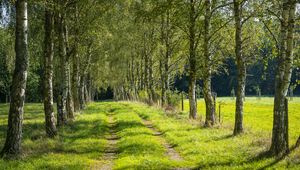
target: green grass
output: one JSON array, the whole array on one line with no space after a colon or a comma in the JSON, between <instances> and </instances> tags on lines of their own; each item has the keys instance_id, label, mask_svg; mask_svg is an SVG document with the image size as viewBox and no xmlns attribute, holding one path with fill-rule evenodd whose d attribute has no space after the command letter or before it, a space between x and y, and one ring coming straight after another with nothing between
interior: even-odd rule
<instances>
[{"instance_id":1,"label":"green grass","mask_svg":"<svg viewBox=\"0 0 300 170\"><path fill-rule=\"evenodd\" d=\"M203 124L205 112L204 101L199 99L198 104L199 118L202 122L196 121L190 121L185 117L188 117L188 101L185 101L185 111L177 115L167 116L162 111L137 104L131 107L142 116L154 122L156 127L162 131L169 142L176 146L175 148L189 162L191 167L213 169L226 169L230 168L239 169L256 169L269 167L283 169L287 167L296 169L300 169L300 152L299 148L293 151L286 159L279 161L274 158L264 158L260 156L270 147L272 123L272 108L273 106L271 98L262 98L260 101L255 98L247 98L245 104L245 121L244 121L246 132L242 136L232 137L234 122L234 112L235 108L234 103L235 101L229 98L220 98L217 100L225 103L222 108L222 125L211 129L203 128ZM296 140L300 134L300 98L295 98L290 103L289 107L290 115L290 143L295 144Z\"/></svg>"},{"instance_id":2,"label":"green grass","mask_svg":"<svg viewBox=\"0 0 300 170\"><path fill-rule=\"evenodd\" d=\"M41 104L26 104L25 109L23 132L23 157L21 160L9 161L0 159L0 169L89 169L91 165L97 163L101 157L107 141L103 137L107 131L107 118L104 110L102 110L101 104L91 104L87 110L81 115L77 115L76 121L60 129L58 138L52 139L45 138L44 127L44 121L43 108ZM4 143L6 133L8 105L0 105L0 146L2 147Z\"/></svg>"},{"instance_id":3,"label":"green grass","mask_svg":"<svg viewBox=\"0 0 300 170\"><path fill-rule=\"evenodd\" d=\"M187 119L188 115L188 104L185 100L185 111L176 114L172 113L167 114L159 108L150 107L141 103L121 102L111 102L91 103L85 111L76 116L76 120L59 131L59 136L54 139L46 139L44 131L44 116L41 104L26 104L24 117L23 158L19 160L0 160L0 169L90 169L95 166L100 167L104 163L103 159L104 151L107 146L108 142L105 138L109 132L109 123L108 116L112 115L116 123L117 136L120 138L116 144L117 152L114 162L113 169L121 170L126 169L171 169L177 167L182 167L206 169L257 169L261 168L280 169L300 169L300 148L296 149L286 158L282 160L261 157L261 154L268 150L270 144L272 124L272 116L273 98L263 98L259 101L255 98L247 98L245 104L245 134L236 137L232 136L234 120L234 100L227 98L218 98L218 102L222 100L224 104L222 108L222 124L214 128L208 129L203 127L205 109L203 99L198 102L199 119L195 121ZM297 138L300 134L300 98L295 98L289 103L290 119L290 141L291 145L295 143ZM164 133L160 137L165 139L181 156L185 160L177 161L171 160L166 154L166 149L158 137L153 135L152 131L143 124L142 118L152 121L156 129ZM8 105L0 104L0 147L4 144L7 122Z\"/></svg>"},{"instance_id":4,"label":"green grass","mask_svg":"<svg viewBox=\"0 0 300 170\"><path fill-rule=\"evenodd\" d=\"M176 167L177 163L171 160L165 155L166 151L166 147L165 149L159 140L159 139L152 135L154 133L143 124L141 118L135 113L131 111L133 110L129 107L130 103L126 104L122 104L122 108L115 112L116 114L117 127L118 135L121 139L118 143L118 158L116 159L114 169L151 169L155 170L160 169L170 169Z\"/></svg>"}]
</instances>

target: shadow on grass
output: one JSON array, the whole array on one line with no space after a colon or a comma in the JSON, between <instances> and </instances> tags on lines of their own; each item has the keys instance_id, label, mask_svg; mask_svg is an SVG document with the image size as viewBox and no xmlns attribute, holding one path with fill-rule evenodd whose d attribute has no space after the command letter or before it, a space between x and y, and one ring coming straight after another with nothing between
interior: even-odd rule
<instances>
[{"instance_id":1,"label":"shadow on grass","mask_svg":"<svg viewBox=\"0 0 300 170\"><path fill-rule=\"evenodd\" d=\"M292 152L296 149L297 149L297 146L295 145L290 148L289 153L283 155L278 157L273 156L268 150L266 151L264 151L253 157L245 161L239 162L240 163L225 162L214 162L200 165L196 168L194 169L199 169L212 168L220 166L232 166L230 165L239 166L249 164L261 161L272 158L275 159L271 161L266 163L261 167L256 169L261 170L262 170L270 168L278 163L282 161Z\"/></svg>"},{"instance_id":2,"label":"shadow on grass","mask_svg":"<svg viewBox=\"0 0 300 170\"><path fill-rule=\"evenodd\" d=\"M287 153L282 155L283 156L275 157L275 158L273 161L267 164L260 168L259 169L259 170L263 170L271 167L275 165L286 158L288 155L296 149L297 149L297 145L296 144L292 146ZM253 157L255 158L250 161L250 162L263 160L264 159L270 158L274 157L270 152L271 151L265 151L261 153L256 157Z\"/></svg>"},{"instance_id":3,"label":"shadow on grass","mask_svg":"<svg viewBox=\"0 0 300 170\"><path fill-rule=\"evenodd\" d=\"M229 135L222 136L214 139L215 141L219 141L229 139L235 137L233 134L227 134Z\"/></svg>"}]
</instances>

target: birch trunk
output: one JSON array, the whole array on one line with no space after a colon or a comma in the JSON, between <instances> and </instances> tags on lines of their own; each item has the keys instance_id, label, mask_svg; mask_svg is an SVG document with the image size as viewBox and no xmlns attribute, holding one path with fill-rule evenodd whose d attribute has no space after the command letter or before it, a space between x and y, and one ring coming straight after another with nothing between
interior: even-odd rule
<instances>
[{"instance_id":1,"label":"birch trunk","mask_svg":"<svg viewBox=\"0 0 300 170\"><path fill-rule=\"evenodd\" d=\"M211 22L210 24L211 14L211 1L209 0L205 0L205 8L206 8L204 24L204 40L203 44L204 58L204 77L203 81L204 85L203 89L205 102L206 106L206 115L205 126L209 127L214 125L215 123L215 106L213 96L212 97L211 83L212 69L211 71L212 64L210 50L210 30Z\"/></svg>"},{"instance_id":2,"label":"birch trunk","mask_svg":"<svg viewBox=\"0 0 300 170\"><path fill-rule=\"evenodd\" d=\"M46 9L45 12L45 22L44 29L45 29L44 46L44 87L43 91L44 95L44 104L45 120L45 124L46 132L47 136L52 138L53 137L57 135L53 105L53 82L52 84L53 76L53 61L54 49L53 36L54 36L53 32L54 22L53 13L50 9Z\"/></svg>"},{"instance_id":3,"label":"birch trunk","mask_svg":"<svg viewBox=\"0 0 300 170\"><path fill-rule=\"evenodd\" d=\"M196 35L195 31L196 17L195 6L195 2L194 0L190 0L190 17L189 34L190 38L189 39L189 43L190 47L189 52L190 56L189 54L189 105L190 107L189 118L194 119L196 119L197 114L196 97L195 93L196 83L196 47L195 43Z\"/></svg>"},{"instance_id":4,"label":"birch trunk","mask_svg":"<svg viewBox=\"0 0 300 170\"><path fill-rule=\"evenodd\" d=\"M235 120L234 135L239 135L237 134L243 133L243 111L244 103L243 99L245 96L246 75L246 66L245 59L242 54L242 23L241 19L242 15L241 8L241 4L239 0L234 0L234 9L235 29L236 30L235 37L235 51L237 67L238 72L237 79L237 90L236 103Z\"/></svg>"},{"instance_id":5,"label":"birch trunk","mask_svg":"<svg viewBox=\"0 0 300 170\"><path fill-rule=\"evenodd\" d=\"M19 156L21 152L22 131L23 117L23 113L25 97L26 86L27 78L27 72L29 63L28 46L28 39L27 41L28 33L28 29L27 6L27 0L16 0L16 29L15 36L16 34L15 43L15 50L16 54L15 67L12 84L11 91L11 98L9 114L8 119L8 126L5 144L3 149L0 154L2 156L14 158Z\"/></svg>"},{"instance_id":6,"label":"birch trunk","mask_svg":"<svg viewBox=\"0 0 300 170\"><path fill-rule=\"evenodd\" d=\"M293 61L293 42L294 36L295 18L296 0L284 0L282 5L281 28L279 50L278 62L278 66L275 81L275 88L274 107L273 112L274 116L273 123L272 144L271 145L270 152L275 155L283 155L289 152L288 133L288 112L287 105L285 102L291 78Z\"/></svg>"},{"instance_id":7,"label":"birch trunk","mask_svg":"<svg viewBox=\"0 0 300 170\"><path fill-rule=\"evenodd\" d=\"M60 63L59 70L60 68L59 81L59 92L57 102L57 125L59 126L63 126L67 121L67 106L68 86L68 64L66 59L67 55L66 48L65 35L64 31L65 27L64 28L65 17L63 9L59 14L58 32L59 50L59 55Z\"/></svg>"}]
</instances>

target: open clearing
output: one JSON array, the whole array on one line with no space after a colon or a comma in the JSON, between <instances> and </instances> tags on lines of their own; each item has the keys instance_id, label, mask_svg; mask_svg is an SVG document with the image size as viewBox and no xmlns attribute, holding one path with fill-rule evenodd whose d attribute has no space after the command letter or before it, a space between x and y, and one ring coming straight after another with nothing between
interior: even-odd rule
<instances>
[{"instance_id":1,"label":"open clearing","mask_svg":"<svg viewBox=\"0 0 300 170\"><path fill-rule=\"evenodd\" d=\"M177 114L166 114L162 110L139 103L125 102L109 102L91 103L86 110L76 117L75 121L70 123L60 130L59 136L54 139L46 138L44 132L44 117L42 104L26 104L25 109L23 147L23 159L16 161L0 160L0 169L120 169L226 169L230 168L239 169L258 169L271 168L282 169L287 168L300 169L300 148L293 150L289 156L282 160L264 157L263 154L270 146L272 123L272 109L273 105L272 98L263 98L259 100L255 98L246 98L245 105L245 134L236 137L232 137L234 118L234 105L235 101L230 98L218 98L218 102L223 101L221 116L222 124L212 129L203 128L199 120L204 121L204 100L199 100L198 105L199 115L197 120L190 121L187 117L188 104L185 102L185 111ZM289 103L290 146L294 145L300 133L300 98L295 98ZM4 143L7 121L8 105L1 104L0 109L0 146Z\"/></svg>"}]
</instances>

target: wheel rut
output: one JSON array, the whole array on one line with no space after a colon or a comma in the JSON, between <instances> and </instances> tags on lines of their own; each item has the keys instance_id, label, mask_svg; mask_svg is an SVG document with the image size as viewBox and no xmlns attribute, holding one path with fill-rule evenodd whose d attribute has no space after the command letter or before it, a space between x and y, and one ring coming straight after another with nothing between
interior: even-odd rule
<instances>
[{"instance_id":1,"label":"wheel rut","mask_svg":"<svg viewBox=\"0 0 300 170\"><path fill-rule=\"evenodd\" d=\"M117 157L117 146L116 146L119 139L116 133L116 123L113 118L113 115L111 114L109 114L109 133L106 137L107 141L108 141L107 146L104 151L104 155L102 159L104 163L99 167L95 169L106 170L111 170L113 169L114 161Z\"/></svg>"},{"instance_id":2,"label":"wheel rut","mask_svg":"<svg viewBox=\"0 0 300 170\"><path fill-rule=\"evenodd\" d=\"M153 126L152 122L148 120L142 118L143 124L147 127L152 131L154 136L156 136L165 148L166 150L166 154L171 160L178 161L183 161L183 159L177 151L165 140L166 139L162 137L163 134Z\"/></svg>"}]
</instances>

